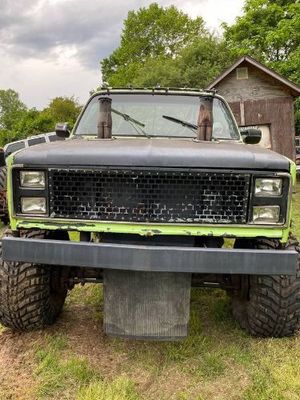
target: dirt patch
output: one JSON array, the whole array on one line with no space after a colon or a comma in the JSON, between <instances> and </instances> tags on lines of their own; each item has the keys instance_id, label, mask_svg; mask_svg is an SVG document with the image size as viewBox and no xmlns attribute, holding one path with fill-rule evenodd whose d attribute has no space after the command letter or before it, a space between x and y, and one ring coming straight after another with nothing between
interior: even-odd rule
<instances>
[{"instance_id":1,"label":"dirt patch","mask_svg":"<svg viewBox=\"0 0 300 400\"><path fill-rule=\"evenodd\" d=\"M102 321L101 319L95 319L91 307L75 304L65 310L62 317L56 325L55 330L57 332L62 332L66 334L68 338L68 347L72 352L72 353L81 357L87 358L90 364L100 369L102 374L108 377L113 376L119 372L126 359L126 355L115 351L113 340L105 336L103 332Z\"/></svg>"},{"instance_id":2,"label":"dirt patch","mask_svg":"<svg viewBox=\"0 0 300 400\"><path fill-rule=\"evenodd\" d=\"M38 338L39 333L22 334L14 333L8 330L4 330L0 336L0 400L14 399L22 400L31 398L34 390L35 383L33 375L34 364L33 359L33 351L32 346Z\"/></svg>"}]
</instances>

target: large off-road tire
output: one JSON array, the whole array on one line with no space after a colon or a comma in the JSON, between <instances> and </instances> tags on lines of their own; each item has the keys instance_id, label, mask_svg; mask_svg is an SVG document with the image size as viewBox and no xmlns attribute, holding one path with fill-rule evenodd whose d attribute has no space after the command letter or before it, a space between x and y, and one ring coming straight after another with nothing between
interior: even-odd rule
<instances>
[{"instance_id":1,"label":"large off-road tire","mask_svg":"<svg viewBox=\"0 0 300 400\"><path fill-rule=\"evenodd\" d=\"M9 328L19 331L29 331L39 329L54 323L61 311L66 297L67 291L62 279L61 274L63 270L59 267L43 265L38 265L30 263L10 262L6 262L2 261L2 245L0 251L1 260L0 269L0 323ZM39 231L26 232L25 236L29 238L43 238L46 233Z\"/></svg>"},{"instance_id":2,"label":"large off-road tire","mask_svg":"<svg viewBox=\"0 0 300 400\"><path fill-rule=\"evenodd\" d=\"M0 168L0 192L5 191L6 191L7 185L7 166L6 168L5 166Z\"/></svg>"},{"instance_id":3,"label":"large off-road tire","mask_svg":"<svg viewBox=\"0 0 300 400\"><path fill-rule=\"evenodd\" d=\"M283 275L277 276L261 276L257 275L244 277L241 281L241 287L239 291L231 294L231 303L233 316L239 323L241 327L245 329L252 335L262 337L279 337L290 336L296 333L300 328L300 275L299 256L298 260L297 273L293 276L287 276ZM236 247L253 247L259 249L295 249L298 253L300 252L299 243L292 235L284 248L278 240L262 239L257 239L255 242L251 241L238 242Z\"/></svg>"}]
</instances>

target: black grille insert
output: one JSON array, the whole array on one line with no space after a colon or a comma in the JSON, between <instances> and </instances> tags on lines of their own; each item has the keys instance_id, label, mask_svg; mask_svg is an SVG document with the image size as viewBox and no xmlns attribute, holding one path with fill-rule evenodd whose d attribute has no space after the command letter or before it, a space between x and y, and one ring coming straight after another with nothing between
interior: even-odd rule
<instances>
[{"instance_id":1,"label":"black grille insert","mask_svg":"<svg viewBox=\"0 0 300 400\"><path fill-rule=\"evenodd\" d=\"M94 220L166 223L229 223L233 224L246 223L247 219L247 209L250 178L249 174L234 174L230 173L163 170L156 171L134 170L91 170L73 169L69 170L57 169L50 169L49 174L50 216L54 218L64 218Z\"/></svg>"}]
</instances>

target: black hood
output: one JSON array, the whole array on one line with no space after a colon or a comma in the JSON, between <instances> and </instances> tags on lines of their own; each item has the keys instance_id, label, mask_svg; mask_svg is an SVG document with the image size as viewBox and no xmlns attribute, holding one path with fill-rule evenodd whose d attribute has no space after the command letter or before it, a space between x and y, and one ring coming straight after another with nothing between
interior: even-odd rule
<instances>
[{"instance_id":1,"label":"black hood","mask_svg":"<svg viewBox=\"0 0 300 400\"><path fill-rule=\"evenodd\" d=\"M242 169L284 171L289 171L289 161L283 156L271 151L255 146L232 142L198 142L191 139L133 138L126 138L109 140L101 139L88 140L80 138L46 144L37 145L18 152L14 157L14 164L21 164L25 166L95 166L164 167L209 168L224 169Z\"/></svg>"}]
</instances>

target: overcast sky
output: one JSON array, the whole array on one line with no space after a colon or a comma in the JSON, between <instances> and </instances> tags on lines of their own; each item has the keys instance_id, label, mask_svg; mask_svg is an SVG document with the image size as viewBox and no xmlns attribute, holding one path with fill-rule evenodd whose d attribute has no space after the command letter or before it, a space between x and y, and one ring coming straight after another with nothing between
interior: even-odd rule
<instances>
[{"instance_id":1,"label":"overcast sky","mask_svg":"<svg viewBox=\"0 0 300 400\"><path fill-rule=\"evenodd\" d=\"M0 0L0 89L6 89L11 88L19 92L22 101L29 107L35 107L40 109L46 106L52 98L59 96L75 96L83 104L89 96L89 91L99 85L101 79L99 63L101 58L108 56L118 45L123 21L126 17L128 10L137 9L142 6L146 6L154 1L143 0ZM202 16L209 30L218 30L222 21L232 23L237 15L241 14L243 0L159 0L155 2L165 6L173 4L193 17Z\"/></svg>"}]
</instances>

